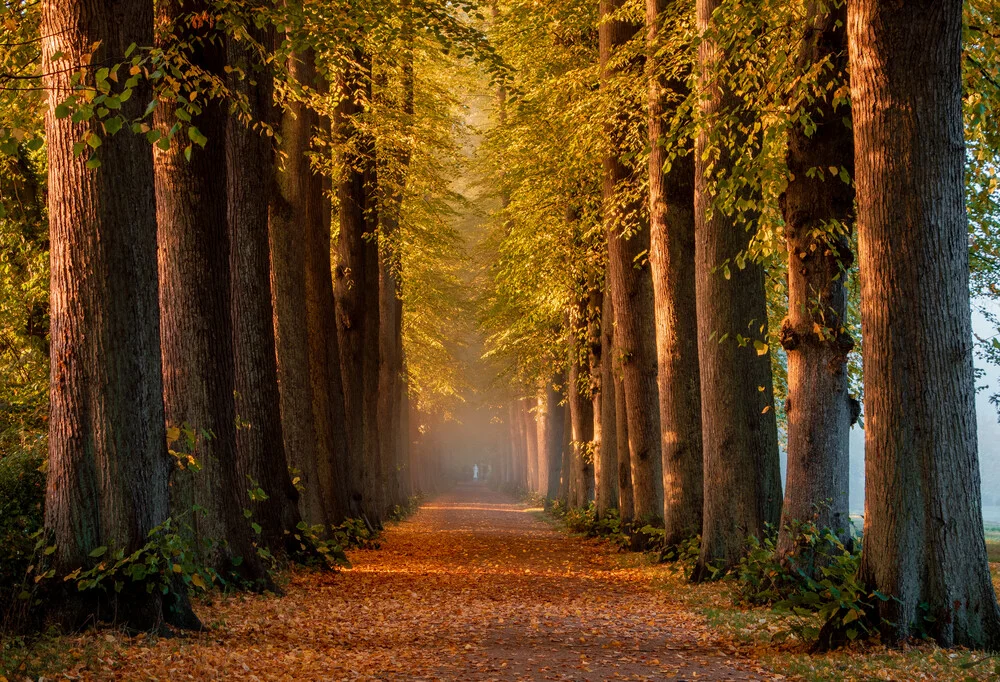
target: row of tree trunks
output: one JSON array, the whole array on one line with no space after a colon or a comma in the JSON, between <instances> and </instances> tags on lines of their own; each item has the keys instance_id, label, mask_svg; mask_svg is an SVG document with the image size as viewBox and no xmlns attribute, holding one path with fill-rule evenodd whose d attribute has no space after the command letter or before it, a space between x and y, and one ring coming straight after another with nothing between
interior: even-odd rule
<instances>
[{"instance_id":1,"label":"row of tree trunks","mask_svg":"<svg viewBox=\"0 0 1000 682\"><path fill-rule=\"evenodd\" d=\"M249 485L238 474L236 448L235 369L230 294L230 243L227 229L226 134L227 116L222 102L209 100L191 122L207 139L205 146L191 145L189 161L178 138L166 151L157 147L154 156L158 235L162 350L166 424L195 432L192 452L198 465L175 470L172 483L172 505L175 515L186 514L196 506L206 511L190 513L190 525L197 548L206 564L225 574L236 574L249 581L267 582L267 574L257 554L241 500ZM225 45L203 39L207 26L191 19L191 13L207 9L207 5L184 5L174 0L158 5L159 45L168 48L176 41L196 45L190 58L198 67L224 79ZM165 136L176 120L176 103L163 99L153 115L156 126Z\"/></svg>"},{"instance_id":2,"label":"row of tree trunks","mask_svg":"<svg viewBox=\"0 0 1000 682\"><path fill-rule=\"evenodd\" d=\"M661 469L659 412L647 408L658 403L657 372L653 291L648 263L643 258L649 247L649 225L640 202L630 196L639 180L624 161L626 131L634 121L627 103L617 102L609 118L608 127L609 148L604 159L604 215L608 244L608 289L613 300L615 330L614 335L615 355L621 362L630 458L634 514L636 522L657 524L662 521L663 484ZM611 61L613 52L625 45L639 30L637 26L612 17L625 0L602 0L600 4L600 21L601 88L610 94L620 73Z\"/></svg>"},{"instance_id":3,"label":"row of tree trunks","mask_svg":"<svg viewBox=\"0 0 1000 682\"><path fill-rule=\"evenodd\" d=\"M51 367L49 451L45 523L56 547L52 567L61 575L87 564L92 551L102 546L132 552L146 544L149 532L167 519L169 512L169 480L172 464L166 448L157 270L157 232L153 158L149 144L139 135L121 134L106 138L101 148L101 168L87 169L86 158L73 152L73 147L87 132L97 132L95 123L56 117L55 110L70 89L72 70L53 64L56 53L75 66L98 44L92 63L119 64L131 44L148 45L153 42L153 6L145 1L74 0L42 3L43 72L48 98L45 126L48 152L51 259ZM175 623L193 622L193 615L183 599L174 611L171 597L140 587L123 592L112 612L123 623L138 630L156 627L164 618ZM128 120L140 117L152 94L149 85L140 81L132 97L122 105L122 115ZM96 611L70 593L64 605L67 620L78 623Z\"/></svg>"},{"instance_id":4,"label":"row of tree trunks","mask_svg":"<svg viewBox=\"0 0 1000 682\"><path fill-rule=\"evenodd\" d=\"M228 38L228 62L249 76L245 79L231 78L231 87L247 97L246 121L230 115L226 132L227 213L230 239L231 289L235 367L235 393L237 422L236 445L240 479L250 487L264 486L266 498L250 504L249 495L241 504L252 509L254 521L261 526L261 541L275 553L294 548L289 543L301 517L297 504L299 495L289 475L284 448L277 372L270 279L268 218L273 179L264 169L273 168L274 160L270 139L253 126L270 121L273 108L271 75L268 67L255 66L252 45ZM252 26L248 28L250 39L262 45L273 43L272 32Z\"/></svg>"},{"instance_id":5,"label":"row of tree trunks","mask_svg":"<svg viewBox=\"0 0 1000 682\"><path fill-rule=\"evenodd\" d=\"M369 273L371 243L367 244L370 170L372 146L357 126L357 118L362 112L369 91L370 67L364 54L358 50L353 61L344 67L340 76L339 88L342 95L335 114L335 136L344 151L342 158L342 176L337 188L340 226L335 283L336 319L340 348L340 364L345 406L348 462L347 471L351 511L356 515L372 513L371 487L377 473L372 471L372 461L366 448L366 423L364 415L367 405L365 385L370 362L371 346L378 352L377 339L369 336L372 326L367 318L374 312L367 305L369 296L367 288L374 277Z\"/></svg>"},{"instance_id":6,"label":"row of tree trunks","mask_svg":"<svg viewBox=\"0 0 1000 682\"><path fill-rule=\"evenodd\" d=\"M383 203L380 213L379 240L380 255L379 266L379 306L380 358L378 388L378 421L382 426L379 444L388 493L388 506L399 504L410 497L410 492L399 486L400 473L405 465L407 445L402 420L405 413L403 406L406 395L406 386L402 331L403 306L399 278L399 240L400 220L413 148L406 142L394 152L393 165L380 175L387 188L381 192ZM404 9L404 41L406 48L402 70L402 100L399 107L403 122L403 139L409 138L413 123L415 86L414 77L413 27L409 3Z\"/></svg>"},{"instance_id":7,"label":"row of tree trunks","mask_svg":"<svg viewBox=\"0 0 1000 682\"><path fill-rule=\"evenodd\" d=\"M315 230L310 234L309 225L317 223L310 215L321 209L315 190L308 154L318 121L306 102L299 99L288 104L281 120L281 150L284 161L276 170L276 189L271 195L269 231L271 255L271 278L276 348L284 442L289 464L304 490L298 507L307 523L326 525L338 522L338 513L345 508L343 496L339 505L326 494L333 482L324 482L324 475L334 471L333 463L319 461L333 454L321 444L331 445L332 426L317 424L317 418L332 415L328 410L316 410L315 391L324 389L322 382L313 381L319 375L329 376L329 367L313 369L313 362L328 363L326 356L312 352L319 347L310 331L310 323L317 324L319 309L309 310L307 272L312 270L313 302L318 289L313 264L307 255L310 238L316 238ZM288 65L289 75L299 88L316 89L316 72L312 52L290 54ZM325 441L320 438L321 433L328 434Z\"/></svg>"}]
</instances>

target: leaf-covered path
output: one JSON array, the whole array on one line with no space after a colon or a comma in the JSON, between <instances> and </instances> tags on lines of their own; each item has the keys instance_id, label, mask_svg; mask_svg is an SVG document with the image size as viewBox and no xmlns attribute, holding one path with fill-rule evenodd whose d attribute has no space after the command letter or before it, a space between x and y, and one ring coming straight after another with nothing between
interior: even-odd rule
<instances>
[{"instance_id":1,"label":"leaf-covered path","mask_svg":"<svg viewBox=\"0 0 1000 682\"><path fill-rule=\"evenodd\" d=\"M104 679L377 680L771 680L749 661L732 660L713 646L699 644L704 625L652 588L641 570L624 568L607 546L563 535L519 504L482 486L464 485L424 505L411 519L387 529L380 549L351 552L353 568L335 575L298 574L283 598L236 598L218 603L201 614L212 632L120 650L103 674Z\"/></svg>"}]
</instances>

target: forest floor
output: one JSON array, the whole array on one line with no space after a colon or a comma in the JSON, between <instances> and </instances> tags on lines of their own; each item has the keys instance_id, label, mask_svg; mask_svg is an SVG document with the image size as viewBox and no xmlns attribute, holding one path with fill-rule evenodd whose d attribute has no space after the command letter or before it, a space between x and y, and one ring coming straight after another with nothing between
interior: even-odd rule
<instances>
[{"instance_id":1,"label":"forest floor","mask_svg":"<svg viewBox=\"0 0 1000 682\"><path fill-rule=\"evenodd\" d=\"M670 598L641 566L625 566L610 545L562 534L529 509L483 486L462 485L426 504L412 517L385 530L380 549L351 551L352 568L333 574L299 571L292 574L284 598L245 596L218 598L198 609L208 632L168 639L131 638L112 631L86 633L52 661L46 679L147 680L770 680L777 677L713 637L704 620Z\"/></svg>"},{"instance_id":2,"label":"forest floor","mask_svg":"<svg viewBox=\"0 0 1000 682\"><path fill-rule=\"evenodd\" d=\"M807 645L794 638L776 645L774 635L788 625L768 609L735 607L727 581L692 586L676 565L657 564L649 555L620 552L609 542L570 535L551 517L483 486L462 485L424 505L405 522L390 525L380 538L380 549L349 551L352 568L334 573L297 569L286 575L285 596L239 594L198 600L195 605L207 631L170 638L132 637L108 628L36 640L14 661L7 647L0 659L0 682L72 680L594 680L922 680L996 680L996 658L917 642L893 649L872 642L821 655L809 654Z\"/></svg>"}]
</instances>

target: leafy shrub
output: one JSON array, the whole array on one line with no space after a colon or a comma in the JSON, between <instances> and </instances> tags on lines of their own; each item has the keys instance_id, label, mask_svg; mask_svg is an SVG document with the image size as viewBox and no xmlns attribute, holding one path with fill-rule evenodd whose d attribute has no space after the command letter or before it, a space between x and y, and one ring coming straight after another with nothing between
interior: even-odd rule
<instances>
[{"instance_id":1,"label":"leafy shrub","mask_svg":"<svg viewBox=\"0 0 1000 682\"><path fill-rule=\"evenodd\" d=\"M36 541L32 538L42 527L45 490L45 478L43 461L39 455L31 452L16 452L0 459L0 610L6 613L19 593L27 569L35 552Z\"/></svg>"},{"instance_id":2,"label":"leafy shrub","mask_svg":"<svg viewBox=\"0 0 1000 682\"><path fill-rule=\"evenodd\" d=\"M822 648L878 634L878 625L871 617L878 602L891 599L884 594L868 590L858 577L860 561L860 541L849 548L832 530L818 528L813 522L795 522L789 527L793 540L792 550L781 557L777 556L776 535L773 529L761 540L751 536L747 555L740 561L735 582L734 598L737 602L757 605L772 604L773 611L780 615L787 628L774 634L772 638L778 642L793 634L805 641L819 641Z\"/></svg>"}]
</instances>

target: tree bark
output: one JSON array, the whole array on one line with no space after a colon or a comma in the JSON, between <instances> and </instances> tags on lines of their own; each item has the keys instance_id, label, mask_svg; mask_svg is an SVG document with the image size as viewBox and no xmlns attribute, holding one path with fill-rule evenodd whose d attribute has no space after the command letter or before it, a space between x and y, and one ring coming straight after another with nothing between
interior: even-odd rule
<instances>
[{"instance_id":1,"label":"tree bark","mask_svg":"<svg viewBox=\"0 0 1000 682\"><path fill-rule=\"evenodd\" d=\"M734 222L723 210L712 211L713 180L733 165L731 151L719 148L717 156L710 148L709 131L701 130L695 144L695 232L697 316L701 388L704 461L704 512L701 551L694 578L703 580L710 575L709 565L726 570L741 557L748 535L762 535L766 523L778 524L781 505L781 485L769 350L757 351L754 343L764 343L767 320L763 267L751 261L738 268L736 259L747 250L755 224L745 225ZM746 117L743 103L720 82L715 72L723 54L709 38L701 42L699 49L701 116L712 125L731 117ZM711 16L722 0L697 0L698 27L701 32L715 29Z\"/></svg>"},{"instance_id":2,"label":"tree bark","mask_svg":"<svg viewBox=\"0 0 1000 682\"><path fill-rule=\"evenodd\" d=\"M153 3L137 0L110 3L102 0L48 0L42 4L43 82L48 94L45 128L47 144L50 253L51 384L45 526L57 548L51 563L59 576L92 564L91 552L101 546L132 553L146 544L149 532L168 519L171 460L167 452L162 392L153 157L145 139L125 131L102 140L99 169L86 169L86 158L73 153L73 145L89 132L100 133L95 122L73 123L70 117L57 118L56 109L71 89L71 67L78 67L95 44L100 44L91 63L113 65L123 61L130 44L149 45L153 39ZM185 600L129 585L118 599L115 615L126 625L139 631L157 627L165 617L169 622L197 624ZM147 83L140 81L120 112L126 121L140 117L152 94ZM76 594L63 607L78 611L68 617L80 623L92 615L101 616L98 604L75 603ZM171 613L164 602L176 601L184 610Z\"/></svg>"},{"instance_id":3,"label":"tree bark","mask_svg":"<svg viewBox=\"0 0 1000 682\"><path fill-rule=\"evenodd\" d=\"M663 489L658 410L649 408L658 404L657 369L652 281L645 255L649 247L649 225L639 201L627 196L638 180L634 171L625 164L627 128L635 119L626 102L618 102L608 125L609 149L604 160L604 212L608 243L609 271L609 291L614 301L615 323L615 353L621 360L627 420L634 510L637 522L662 524ZM600 9L602 19L600 25L601 87L609 96L620 99L614 92L620 71L610 65L615 51L625 45L639 30L636 25L606 18L624 4L624 0L601 0Z\"/></svg>"},{"instance_id":4,"label":"tree bark","mask_svg":"<svg viewBox=\"0 0 1000 682\"><path fill-rule=\"evenodd\" d=\"M674 0L647 0L647 66L649 77L649 108L650 266L654 290L663 489L663 512L666 545L673 545L701 533L703 502L703 478L701 404L695 283L694 159L688 144L671 155L667 147L668 119L676 114L677 104L689 95L683 75L671 76L666 60L658 53L662 49L665 14L675 4Z\"/></svg>"},{"instance_id":5,"label":"tree bark","mask_svg":"<svg viewBox=\"0 0 1000 682\"><path fill-rule=\"evenodd\" d=\"M870 586L896 599L880 603L877 615L892 623L880 626L887 639L898 640L922 629L942 645L1000 648L1000 616L988 569L981 514L969 284L968 238L963 179L964 159L961 68L962 52L962 3L958 0L923 0L902 5L868 0L856 0L847 7L855 147L866 413L866 526L860 576Z\"/></svg>"},{"instance_id":6,"label":"tree bark","mask_svg":"<svg viewBox=\"0 0 1000 682\"><path fill-rule=\"evenodd\" d=\"M253 520L261 526L261 541L273 552L298 549L290 542L302 517L297 506L299 495L290 478L285 453L281 420L271 294L268 231L268 214L273 181L274 155L270 140L257 126L271 121L273 110L272 75L268 66L257 63L253 55L253 46L229 36L227 43L229 62L247 75L243 78L230 77L230 87L247 97L249 120L241 121L234 115L229 118L226 138L227 215L231 245L230 261L232 273L231 292L234 340L236 413L237 417L236 445L240 476L249 488L262 487L267 499L245 499L242 503L253 511ZM251 25L248 29L251 39L263 46L273 43L271 32Z\"/></svg>"},{"instance_id":7,"label":"tree bark","mask_svg":"<svg viewBox=\"0 0 1000 682\"><path fill-rule=\"evenodd\" d=\"M191 514L192 538L205 563L225 575L233 574L251 583L266 584L270 581L256 551L249 522L243 515L242 494L249 486L239 475L236 450L235 372L231 302L230 243L227 229L226 114L221 101L202 102L203 111L190 121L208 140L203 148L193 144L188 161L180 135L166 151L157 147L154 154L159 253L160 301L165 413L167 425L195 431L192 454L201 470L190 467L173 472L171 501L174 515ZM208 24L197 24L189 18L208 6L169 0L158 5L159 45L170 46L177 40L194 46L191 61L209 73L224 79L225 47L221 42L204 40ZM175 122L176 104L169 98L161 100L154 114L155 125L164 135ZM206 511L191 512L195 505Z\"/></svg>"},{"instance_id":8,"label":"tree bark","mask_svg":"<svg viewBox=\"0 0 1000 682\"><path fill-rule=\"evenodd\" d=\"M331 123L328 118L319 116L309 108L300 110L304 118L302 131L308 135L303 141L306 154L295 161L302 166L297 170L304 183L298 189L304 193L298 198L306 244L305 265L306 310L308 329L309 363L316 442L316 467L319 485L330 524L339 524L348 516L356 515L350 504L350 488L347 475L351 453L348 446L344 390L340 369L340 346L336 320L331 254L332 209L327 195L331 188L329 182L309 161L309 152L317 153L321 150L312 146L312 136L320 130L330 131ZM317 71L314 54L305 55L301 65L303 81L321 93L328 91L326 77Z\"/></svg>"},{"instance_id":9,"label":"tree bark","mask_svg":"<svg viewBox=\"0 0 1000 682\"><path fill-rule=\"evenodd\" d=\"M570 335L573 340L567 392L572 424L572 439L571 480L573 484L573 494L570 500L571 506L584 507L592 500L594 489L594 449L595 415L591 392L592 386L590 361L592 353L589 335L590 295L579 300L576 310L571 315Z\"/></svg>"},{"instance_id":10,"label":"tree bark","mask_svg":"<svg viewBox=\"0 0 1000 682\"><path fill-rule=\"evenodd\" d=\"M306 103L294 100L287 104L281 119L281 149L283 160L276 170L276 187L270 198L269 223L269 238L271 254L271 278L276 350L283 434L286 456L303 490L299 504L301 514L309 525L329 525L337 518L323 473L330 473L329 465L320 466L320 458L324 456L319 440L315 406L323 401L315 401L311 353L310 322L306 279L310 216L316 205L311 193L314 187L308 154L316 120ZM288 62L289 78L299 86L314 87L316 77L312 52L291 53Z\"/></svg>"},{"instance_id":11,"label":"tree bark","mask_svg":"<svg viewBox=\"0 0 1000 682\"><path fill-rule=\"evenodd\" d=\"M619 511L622 522L626 525L632 525L635 520L635 512L631 472L631 461L630 457L628 424L625 406L625 395L621 372L620 363L615 359L612 364L612 372L614 388L614 410L616 443L615 448L617 456L616 466L618 482L619 500Z\"/></svg>"},{"instance_id":12,"label":"tree bark","mask_svg":"<svg viewBox=\"0 0 1000 682\"><path fill-rule=\"evenodd\" d=\"M598 518L604 518L610 510L619 508L619 486L617 428L617 415L615 391L615 377L613 367L613 315L611 299L598 290L595 305L599 312L600 326L600 344L593 347L591 365L599 370L594 372L594 379L599 381L593 389L594 413L600 424L600 437L596 438L595 483L596 513Z\"/></svg>"},{"instance_id":13,"label":"tree bark","mask_svg":"<svg viewBox=\"0 0 1000 682\"><path fill-rule=\"evenodd\" d=\"M849 512L849 437L855 402L848 393L847 357L854 344L844 325L847 313L846 275L853 260L850 241L854 212L854 190L850 183L828 175L831 168L853 176L854 160L853 133L843 120L851 114L846 104L835 108L833 88L808 111L814 130L807 131L801 121L789 131L786 159L791 180L781 200L788 254L788 315L782 326L781 341L788 357L787 440L787 473L778 547L779 554L786 554L795 548L795 539L790 531L793 521L811 521L838 534L845 543L852 539ZM820 62L830 63L829 77L847 80L846 3L838 7L821 0L811 1L806 33L798 58L798 72L804 73Z\"/></svg>"},{"instance_id":14,"label":"tree bark","mask_svg":"<svg viewBox=\"0 0 1000 682\"><path fill-rule=\"evenodd\" d=\"M373 215L374 141L369 134L359 129L356 122L371 94L370 59L359 48L352 64L345 66L340 78L341 99L336 112L336 130L338 142L342 148L342 176L338 185L340 229L335 284L337 329L340 340L340 364L343 383L349 457L348 476L353 511L362 513L377 526L383 513L376 495L380 472L378 443L372 441L370 430L377 418L377 375L379 346L377 334L378 290L378 263L377 242L365 236L371 232L370 220L377 219L377 213Z\"/></svg>"}]
</instances>

